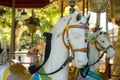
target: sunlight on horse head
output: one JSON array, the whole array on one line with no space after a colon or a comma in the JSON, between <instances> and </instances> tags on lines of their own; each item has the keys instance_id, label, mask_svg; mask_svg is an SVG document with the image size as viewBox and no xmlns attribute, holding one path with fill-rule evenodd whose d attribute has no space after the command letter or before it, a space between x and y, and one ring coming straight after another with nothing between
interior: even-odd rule
<instances>
[{"instance_id":1,"label":"sunlight on horse head","mask_svg":"<svg viewBox=\"0 0 120 80\"><path fill-rule=\"evenodd\" d=\"M65 39L65 43L71 42L70 43L70 44L72 47L73 52L74 56L74 60L73 63L74 61L74 66L79 67L77 68L81 68L84 67L87 63L88 59L87 61L87 44L88 32L88 28L89 30L88 25L89 15L85 16L87 17L81 16L81 13L76 13L78 14L71 14L70 17L71 18L68 29L68 33L66 33L65 37L64 35ZM69 37L69 42L68 40Z\"/></svg>"},{"instance_id":2,"label":"sunlight on horse head","mask_svg":"<svg viewBox=\"0 0 120 80\"><path fill-rule=\"evenodd\" d=\"M88 17L84 17L80 15L82 14L79 12L80 13L75 13L71 14L68 16L67 16L60 18L54 27L51 32L52 34L51 46L51 50L49 59L45 65L44 66L44 67L46 71L46 73L52 72L57 70L69 57L73 57L73 61L74 65L75 66L79 68L83 68L87 63L88 62L87 53L87 41L89 28L88 27L88 22L89 18ZM53 80L57 80L58 78L62 77L62 80L67 80L68 78L68 66L61 66L63 67L67 67L65 68L64 68L58 72L53 75L50 75L50 78L51 76ZM68 64L69 63L65 64L68 65ZM82 19L87 19L85 20ZM82 23L79 23L80 22Z\"/></svg>"},{"instance_id":3,"label":"sunlight on horse head","mask_svg":"<svg viewBox=\"0 0 120 80\"><path fill-rule=\"evenodd\" d=\"M109 39L108 40L108 36L107 32L104 32L100 30L98 31L97 32L96 37L97 35L96 39L98 42L102 47L99 46L99 47L104 49L107 50L107 57L110 58L114 56L115 55L115 51Z\"/></svg>"},{"instance_id":4,"label":"sunlight on horse head","mask_svg":"<svg viewBox=\"0 0 120 80\"><path fill-rule=\"evenodd\" d=\"M69 35L71 46L72 44L72 48L74 49L73 53L74 51L73 55L74 53L74 66L79 67L77 68L81 68L84 67L87 63L88 59L87 61L87 50L86 52L87 46L87 41L86 40L87 36L85 38L85 35L89 35L88 34L88 30L86 29L70 29L69 32L70 35Z\"/></svg>"},{"instance_id":5,"label":"sunlight on horse head","mask_svg":"<svg viewBox=\"0 0 120 80\"><path fill-rule=\"evenodd\" d=\"M79 11L78 13L74 13L59 19L55 26L52 30L51 32L53 33L52 44L53 45L57 38L58 38L63 34L63 30L64 30L69 20L70 20L69 24L67 25L69 25L68 32L69 36L68 36L72 47L74 47L72 48L78 50L73 53L74 55L74 61L73 61L75 66L79 68L81 68L86 65L88 61L87 58L87 44L88 30L89 32L88 28L88 24L89 18L90 15L84 16L83 17ZM65 33L65 37L64 35L65 41L65 43L68 43L66 36L66 31ZM71 17L71 21L70 19Z\"/></svg>"}]
</instances>

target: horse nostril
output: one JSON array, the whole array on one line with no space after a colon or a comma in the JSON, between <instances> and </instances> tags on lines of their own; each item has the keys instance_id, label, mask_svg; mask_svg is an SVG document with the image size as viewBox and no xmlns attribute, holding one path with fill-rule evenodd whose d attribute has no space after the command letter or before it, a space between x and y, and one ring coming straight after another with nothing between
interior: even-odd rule
<instances>
[{"instance_id":1,"label":"horse nostril","mask_svg":"<svg viewBox=\"0 0 120 80\"><path fill-rule=\"evenodd\" d=\"M104 43L106 41L101 41Z\"/></svg>"},{"instance_id":2,"label":"horse nostril","mask_svg":"<svg viewBox=\"0 0 120 80\"><path fill-rule=\"evenodd\" d=\"M81 21L80 24L83 24Z\"/></svg>"},{"instance_id":3,"label":"horse nostril","mask_svg":"<svg viewBox=\"0 0 120 80\"><path fill-rule=\"evenodd\" d=\"M77 22L78 21L81 19L81 15L77 15L76 18Z\"/></svg>"},{"instance_id":4,"label":"horse nostril","mask_svg":"<svg viewBox=\"0 0 120 80\"><path fill-rule=\"evenodd\" d=\"M103 32L98 33L101 35L102 33Z\"/></svg>"},{"instance_id":5,"label":"horse nostril","mask_svg":"<svg viewBox=\"0 0 120 80\"><path fill-rule=\"evenodd\" d=\"M85 44L87 41L87 39L85 39Z\"/></svg>"}]
</instances>

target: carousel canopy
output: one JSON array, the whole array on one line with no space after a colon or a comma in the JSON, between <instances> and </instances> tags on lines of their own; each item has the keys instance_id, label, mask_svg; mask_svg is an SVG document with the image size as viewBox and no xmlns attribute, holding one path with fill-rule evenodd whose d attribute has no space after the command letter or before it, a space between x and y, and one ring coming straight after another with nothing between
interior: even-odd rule
<instances>
[{"instance_id":1,"label":"carousel canopy","mask_svg":"<svg viewBox=\"0 0 120 80\"><path fill-rule=\"evenodd\" d=\"M50 2L49 0L15 0L15 8L42 8L47 5L51 3ZM13 0L0 0L0 4L1 6L12 7Z\"/></svg>"}]
</instances>

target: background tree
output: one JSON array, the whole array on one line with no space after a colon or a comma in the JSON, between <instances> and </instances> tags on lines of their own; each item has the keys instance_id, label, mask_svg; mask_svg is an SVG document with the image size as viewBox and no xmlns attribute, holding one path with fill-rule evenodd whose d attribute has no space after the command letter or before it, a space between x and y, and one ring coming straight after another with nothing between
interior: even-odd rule
<instances>
[{"instance_id":1,"label":"background tree","mask_svg":"<svg viewBox=\"0 0 120 80\"><path fill-rule=\"evenodd\" d=\"M33 44L35 44L40 40L45 40L42 34L44 34L42 33L46 31L48 32L50 31L57 21L57 20L60 16L60 13L56 5L57 4L53 4L45 8L41 9L34 9L35 12L37 16L40 20L40 26L37 27L37 30L35 34L34 35L34 40ZM16 25L16 50L24 49L25 47L25 45L27 45L31 44L31 35L28 30L28 28L24 25L24 21L20 19L19 19L15 22L17 22ZM6 11L7 12L0 17L1 18L0 23L0 27L2 30L3 31L2 36L3 37L7 40L8 43L7 44L8 47L10 43L10 32L11 30L10 25L11 27L12 12L10 11L13 11L9 8L4 8ZM27 18L31 16L31 10L33 9L25 9L25 10L27 13Z\"/></svg>"}]
</instances>

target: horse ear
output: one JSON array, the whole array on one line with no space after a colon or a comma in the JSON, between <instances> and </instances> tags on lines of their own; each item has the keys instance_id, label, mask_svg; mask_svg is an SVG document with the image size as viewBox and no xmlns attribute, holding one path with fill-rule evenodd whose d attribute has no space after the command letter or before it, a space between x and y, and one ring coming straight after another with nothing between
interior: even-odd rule
<instances>
[{"instance_id":1,"label":"horse ear","mask_svg":"<svg viewBox=\"0 0 120 80\"><path fill-rule=\"evenodd\" d=\"M94 28L92 28L90 29L94 32L99 31L103 28L98 26Z\"/></svg>"},{"instance_id":2,"label":"horse ear","mask_svg":"<svg viewBox=\"0 0 120 80\"><path fill-rule=\"evenodd\" d=\"M78 22L81 18L81 12L78 12L76 18L76 19Z\"/></svg>"},{"instance_id":3,"label":"horse ear","mask_svg":"<svg viewBox=\"0 0 120 80\"><path fill-rule=\"evenodd\" d=\"M90 14L88 14L87 16L86 14L87 24L90 18Z\"/></svg>"},{"instance_id":4,"label":"horse ear","mask_svg":"<svg viewBox=\"0 0 120 80\"><path fill-rule=\"evenodd\" d=\"M97 26L95 29L97 31L99 31L103 28L101 27Z\"/></svg>"},{"instance_id":5,"label":"horse ear","mask_svg":"<svg viewBox=\"0 0 120 80\"><path fill-rule=\"evenodd\" d=\"M79 11L78 10L77 15L81 15L81 12Z\"/></svg>"}]
</instances>

